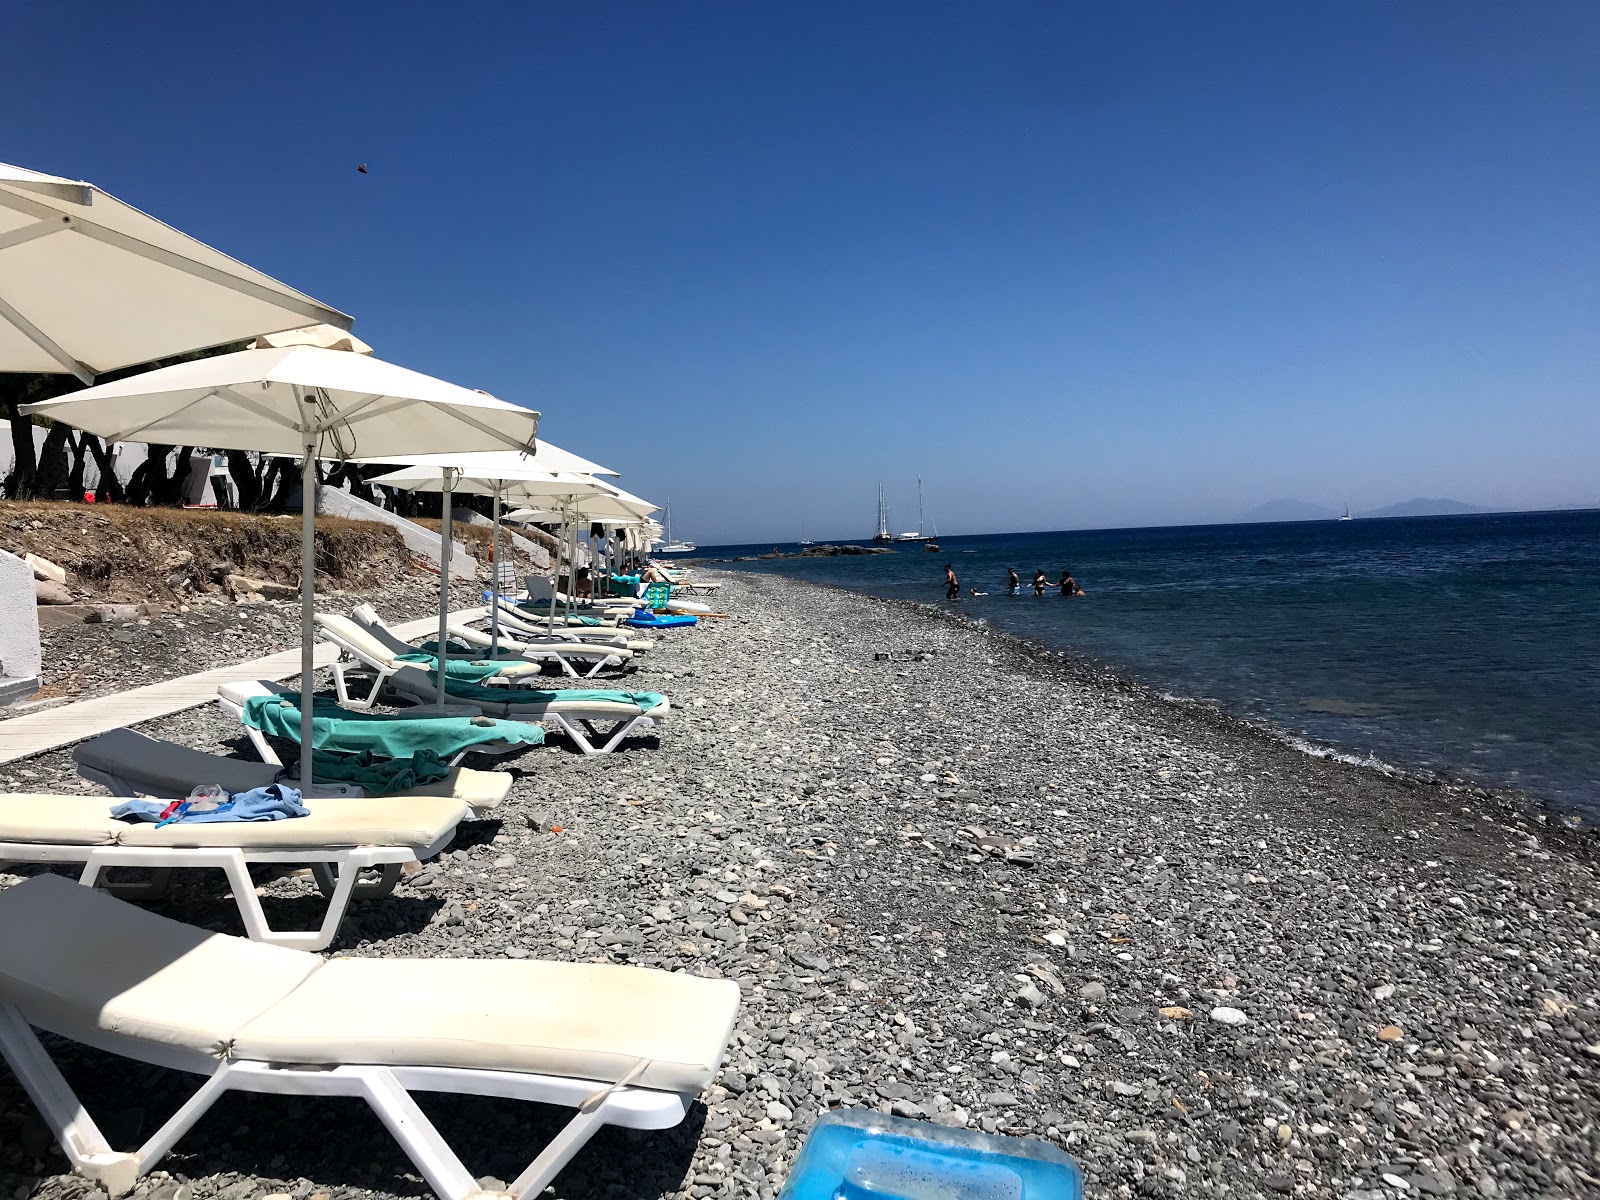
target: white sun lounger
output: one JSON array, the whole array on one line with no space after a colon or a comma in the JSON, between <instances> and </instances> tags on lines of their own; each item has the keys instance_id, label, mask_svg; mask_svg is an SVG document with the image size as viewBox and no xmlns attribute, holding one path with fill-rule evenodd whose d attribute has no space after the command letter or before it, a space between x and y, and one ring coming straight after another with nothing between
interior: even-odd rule
<instances>
[{"instance_id":1,"label":"white sun lounger","mask_svg":"<svg viewBox=\"0 0 1600 1200\"><path fill-rule=\"evenodd\" d=\"M234 681L218 686L218 705L239 720L252 745L264 762L279 768L285 766L263 733L244 721L246 703L251 698L264 695L293 695L293 690L270 680ZM484 741L453 756L448 763L454 768L468 753L489 756L517 754L531 748L527 743ZM480 715L478 707L467 705L451 705L447 712L449 716ZM424 717L430 714L416 714Z\"/></svg>"},{"instance_id":2,"label":"white sun lounger","mask_svg":"<svg viewBox=\"0 0 1600 1200\"><path fill-rule=\"evenodd\" d=\"M520 610L509 598L501 597L498 601L500 611L499 618L502 629L508 629L526 638L536 639L547 635L547 624L534 615ZM628 648L636 652L654 649L654 640L634 637L631 630L625 630L615 622L594 626L575 625L566 627L566 633L580 640L599 640L622 637L626 640ZM563 627L558 617L556 632L559 637ZM488 621L488 616L478 619Z\"/></svg>"},{"instance_id":3,"label":"white sun lounger","mask_svg":"<svg viewBox=\"0 0 1600 1200\"><path fill-rule=\"evenodd\" d=\"M515 656L534 663L556 662L565 674L574 678L591 678L604 668L624 668L634 655L617 637L615 645L597 645L558 638L514 643L518 648L513 651L510 639L501 638L499 648L504 656ZM414 653L419 649L396 636L369 605L361 605L352 611L350 621L396 655ZM448 635L489 647L492 638L461 625L447 628ZM471 656L454 653L449 657L464 658Z\"/></svg>"},{"instance_id":4,"label":"white sun lounger","mask_svg":"<svg viewBox=\"0 0 1600 1200\"><path fill-rule=\"evenodd\" d=\"M680 1123L697 1094L714 1079L738 1013L737 984L629 966L478 959L334 959L213 934L137 909L55 877L41 876L0 893L0 1050L76 1170L113 1195L124 1195L229 1091L360 1098L368 1103L435 1193L445 1200L536 1197L603 1125L660 1130ZM198 1074L205 1082L137 1151L114 1151L41 1043L36 1028L137 1061ZM577 1113L504 1193L485 1193L412 1096L436 1091L571 1106Z\"/></svg>"},{"instance_id":5,"label":"white sun lounger","mask_svg":"<svg viewBox=\"0 0 1600 1200\"><path fill-rule=\"evenodd\" d=\"M444 796L313 798L308 816L266 822L150 824L124 822L111 817L112 799L100 795L0 794L0 862L83 864L78 882L91 888L100 884L129 896L159 894L166 877L158 874L154 887L113 886L102 877L112 868L182 869L207 868L223 870L249 936L254 940L312 950L325 948L335 938L352 895L377 896L391 891L400 865L432 857L448 845L468 811L463 803ZM328 893L328 908L318 929L306 931L275 931L269 926L249 870L252 863L324 867L318 882ZM356 892L362 869L395 867L395 874L385 872L374 887Z\"/></svg>"},{"instance_id":6,"label":"white sun lounger","mask_svg":"<svg viewBox=\"0 0 1600 1200\"><path fill-rule=\"evenodd\" d=\"M670 702L663 696L660 703L646 712L630 701L577 696L565 700L559 690L542 693L543 700L531 694L527 703L494 703L447 695L447 703L470 703L474 712L491 717L553 725L587 755L609 753L633 732L649 730L670 712ZM409 664L396 672L387 680L390 697L418 706L432 705L438 696L433 676Z\"/></svg>"},{"instance_id":7,"label":"white sun lounger","mask_svg":"<svg viewBox=\"0 0 1600 1200\"><path fill-rule=\"evenodd\" d=\"M346 617L318 613L314 618L318 635L344 652L333 664L336 691L341 704L353 709L364 710L372 707L389 676L402 667L419 665L404 663L396 658L396 654L370 631ZM487 686L519 686L540 676L540 663L524 662L506 663ZM347 685L347 657L364 664L376 674L369 692L363 696L352 696Z\"/></svg>"}]
</instances>

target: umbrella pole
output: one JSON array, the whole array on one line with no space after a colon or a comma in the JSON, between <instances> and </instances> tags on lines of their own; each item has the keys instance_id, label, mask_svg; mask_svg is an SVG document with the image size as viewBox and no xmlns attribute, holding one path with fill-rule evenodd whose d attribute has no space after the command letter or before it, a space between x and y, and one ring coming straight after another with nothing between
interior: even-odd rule
<instances>
[{"instance_id":1,"label":"umbrella pole","mask_svg":"<svg viewBox=\"0 0 1600 1200\"><path fill-rule=\"evenodd\" d=\"M565 548L564 523L562 529L562 536L558 539L552 571L552 588L547 615L547 637L553 637L557 600L557 586L560 580L560 572ZM565 510L563 505L563 523Z\"/></svg>"},{"instance_id":2,"label":"umbrella pole","mask_svg":"<svg viewBox=\"0 0 1600 1200\"><path fill-rule=\"evenodd\" d=\"M567 624L571 624L571 619L576 609L576 573L579 568L579 557L580 549L577 519L574 512L570 530L571 560L568 573L568 587L566 595L566 606Z\"/></svg>"},{"instance_id":3,"label":"umbrella pole","mask_svg":"<svg viewBox=\"0 0 1600 1200\"><path fill-rule=\"evenodd\" d=\"M300 695L300 788L303 796L309 794L313 784L313 772L314 644L313 638L315 565L314 526L316 502L315 444L308 441L304 448L301 497L302 511L301 613L302 629Z\"/></svg>"},{"instance_id":4,"label":"umbrella pole","mask_svg":"<svg viewBox=\"0 0 1600 1200\"><path fill-rule=\"evenodd\" d=\"M443 470L442 489L441 548L441 573L438 636L436 650L436 708L443 710L446 704L446 679L450 568L452 556L452 496L454 476L450 467Z\"/></svg>"},{"instance_id":5,"label":"umbrella pole","mask_svg":"<svg viewBox=\"0 0 1600 1200\"><path fill-rule=\"evenodd\" d=\"M501 489L497 484L493 497L493 512L491 602L491 658L497 657L499 632L500 626L498 617L499 581L501 570L500 524L501 502Z\"/></svg>"}]
</instances>

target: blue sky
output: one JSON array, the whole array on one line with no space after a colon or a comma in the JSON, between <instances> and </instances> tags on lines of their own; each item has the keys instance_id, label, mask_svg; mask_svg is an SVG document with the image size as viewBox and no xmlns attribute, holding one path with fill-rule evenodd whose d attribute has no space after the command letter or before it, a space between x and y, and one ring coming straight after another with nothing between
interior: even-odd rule
<instances>
[{"instance_id":1,"label":"blue sky","mask_svg":"<svg viewBox=\"0 0 1600 1200\"><path fill-rule=\"evenodd\" d=\"M327 4L302 18L218 4L8 5L3 21L12 114L0 159L86 179L357 317L356 330L387 358L542 409L549 439L623 471L629 490L673 502L678 531L706 543L787 538L866 536L880 479L906 515L920 475L945 533L1221 521L1281 495L1362 509L1425 494L1511 507L1598 500L1600 324L1600 8L1589 2L881 3Z\"/></svg>"}]
</instances>

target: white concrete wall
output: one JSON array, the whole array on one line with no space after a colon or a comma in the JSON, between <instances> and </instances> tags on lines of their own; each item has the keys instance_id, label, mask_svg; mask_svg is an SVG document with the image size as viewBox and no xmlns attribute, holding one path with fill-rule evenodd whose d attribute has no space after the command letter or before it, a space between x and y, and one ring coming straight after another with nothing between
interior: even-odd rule
<instances>
[{"instance_id":1,"label":"white concrete wall","mask_svg":"<svg viewBox=\"0 0 1600 1200\"><path fill-rule=\"evenodd\" d=\"M397 529L408 548L413 552L436 564L440 559L441 535L396 514L364 501L341 489L318 487L317 513L388 524ZM465 551L461 543L452 541L451 575L464 578L475 578L478 565L476 559Z\"/></svg>"},{"instance_id":2,"label":"white concrete wall","mask_svg":"<svg viewBox=\"0 0 1600 1200\"><path fill-rule=\"evenodd\" d=\"M0 550L0 704L13 702L32 694L38 687L42 666L32 568L21 559Z\"/></svg>"}]
</instances>

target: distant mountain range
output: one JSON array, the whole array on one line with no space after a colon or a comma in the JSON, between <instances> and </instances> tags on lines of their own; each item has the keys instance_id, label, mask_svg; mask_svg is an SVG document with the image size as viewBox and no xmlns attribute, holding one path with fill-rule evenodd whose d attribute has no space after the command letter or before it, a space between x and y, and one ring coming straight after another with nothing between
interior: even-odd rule
<instances>
[{"instance_id":1,"label":"distant mountain range","mask_svg":"<svg viewBox=\"0 0 1600 1200\"><path fill-rule=\"evenodd\" d=\"M1496 511L1490 508L1447 498L1432 499L1419 497L1411 500L1355 514L1364 518L1436 516L1474 514Z\"/></svg>"},{"instance_id":2,"label":"distant mountain range","mask_svg":"<svg viewBox=\"0 0 1600 1200\"><path fill-rule=\"evenodd\" d=\"M1361 518L1410 517L1472 514L1490 512L1496 510L1448 498L1419 498L1353 514ZM1255 507L1237 519L1242 523L1332 520L1341 516L1339 511L1325 506L1294 498L1282 498Z\"/></svg>"}]
</instances>

